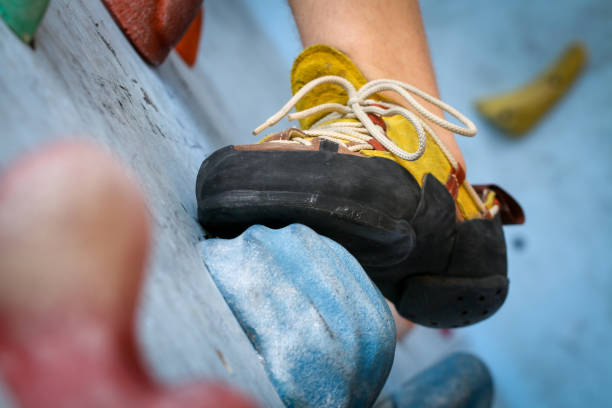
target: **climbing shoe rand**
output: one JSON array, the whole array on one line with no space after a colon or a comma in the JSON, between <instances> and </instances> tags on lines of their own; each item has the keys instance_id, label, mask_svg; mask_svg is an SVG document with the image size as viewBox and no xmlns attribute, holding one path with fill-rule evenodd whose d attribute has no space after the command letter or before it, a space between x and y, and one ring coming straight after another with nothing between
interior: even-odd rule
<instances>
[{"instance_id":1,"label":"climbing shoe rand","mask_svg":"<svg viewBox=\"0 0 612 408\"><path fill-rule=\"evenodd\" d=\"M329 46L316 45L305 49L295 62L291 74L293 96L283 108L253 132L259 133L288 115L290 120L300 120L300 128L292 128L267 136L259 144L228 146L213 153L201 164L196 184L199 220L208 233L225 238L235 237L251 225L260 224L275 228L299 222L338 242L354 255L386 298L393 302L402 316L421 325L443 328L466 326L489 317L504 303L508 289L506 249L501 223L521 223L524 217L520 206L498 186L472 186L465 179L465 173L428 123L434 123L457 134L472 136L477 132L474 124L452 107L408 84L393 80L382 79L369 82L346 55ZM432 114L415 99L414 95L440 107L464 125L460 126ZM401 105L381 96L382 91L394 92L406 102Z\"/></svg>"}]
</instances>

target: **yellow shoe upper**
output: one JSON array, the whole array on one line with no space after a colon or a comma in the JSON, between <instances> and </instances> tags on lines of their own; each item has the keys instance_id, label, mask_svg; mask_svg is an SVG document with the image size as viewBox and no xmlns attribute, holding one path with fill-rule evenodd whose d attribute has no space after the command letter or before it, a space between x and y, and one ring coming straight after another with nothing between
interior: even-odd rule
<instances>
[{"instance_id":1,"label":"yellow shoe upper","mask_svg":"<svg viewBox=\"0 0 612 408\"><path fill-rule=\"evenodd\" d=\"M479 196L469 184L465 182L463 172L437 137L433 137L429 132L425 132L425 151L415 160L405 160L377 143L376 147L357 151L364 156L377 156L392 160L405 167L421 185L425 174L430 173L449 189L456 201L459 219L489 218L496 209L495 193L489 189L484 196ZM332 75L347 79L357 91L369 82L352 61L343 53L329 46L323 45L314 45L304 50L295 60L291 74L291 84L294 95L310 82L323 77ZM380 115L378 120L384 121L385 136L400 149L407 152L415 152L419 147L418 133L413 123L404 116L399 114L392 115ZM344 87L335 83L322 83L309 91L298 100L295 106L298 113L329 103L347 105L349 96ZM326 116L328 112L319 112L300 119L301 128L307 131L314 126L319 126L322 119ZM376 101L388 102L377 93L367 99ZM353 118L340 118L332 121L358 122ZM303 143L317 137L316 136L300 138ZM273 123L267 122L263 127ZM270 140L266 138L263 142Z\"/></svg>"}]
</instances>

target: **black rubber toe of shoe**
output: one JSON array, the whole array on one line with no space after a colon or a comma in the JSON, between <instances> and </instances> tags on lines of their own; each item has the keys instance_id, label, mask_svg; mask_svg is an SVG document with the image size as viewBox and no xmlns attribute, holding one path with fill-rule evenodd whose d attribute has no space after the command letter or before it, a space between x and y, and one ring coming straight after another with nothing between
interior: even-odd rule
<instances>
[{"instance_id":1,"label":"black rubber toe of shoe","mask_svg":"<svg viewBox=\"0 0 612 408\"><path fill-rule=\"evenodd\" d=\"M385 268L406 260L415 244L415 233L408 220L414 212L420 193L420 187L411 174L389 159L365 158L337 153L338 144L322 141L320 151L259 151L237 150L230 146L217 151L203 162L198 175L196 187L199 220L209 233L225 238L235 237L253 224L261 224L270 227L282 227L292 223L301 223L340 243L362 262Z\"/></svg>"},{"instance_id":2,"label":"black rubber toe of shoe","mask_svg":"<svg viewBox=\"0 0 612 408\"><path fill-rule=\"evenodd\" d=\"M338 242L354 255L385 296L395 304L401 314L416 323L432 327L461 327L490 317L503 304L507 291L505 242L499 219L456 222L454 202L444 186L430 174L426 176L421 188L411 174L398 164L388 159L373 157L367 158L337 153L337 144L323 141L319 151L267 151L237 150L231 146L218 150L203 162L198 175L196 187L199 221L208 232L223 238L234 238L255 223L274 228L300 222Z\"/></svg>"}]
</instances>

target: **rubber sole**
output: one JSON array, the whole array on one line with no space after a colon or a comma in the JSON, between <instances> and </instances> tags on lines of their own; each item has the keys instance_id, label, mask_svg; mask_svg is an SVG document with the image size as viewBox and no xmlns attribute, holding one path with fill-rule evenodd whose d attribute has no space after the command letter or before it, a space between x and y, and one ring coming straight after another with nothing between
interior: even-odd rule
<instances>
[{"instance_id":1,"label":"rubber sole","mask_svg":"<svg viewBox=\"0 0 612 408\"><path fill-rule=\"evenodd\" d=\"M373 263L380 267L390 267L404 261L413 249L415 242L415 232L406 220L394 219L373 209L351 202L333 197L323 197L301 192L233 190L208 197L200 201L199 218L208 231L222 238L233 238L255 223L265 225L272 228L280 228L292 223L299 223L309 226L320 234L342 243L349 252L360 254L360 262Z\"/></svg>"},{"instance_id":2,"label":"rubber sole","mask_svg":"<svg viewBox=\"0 0 612 408\"><path fill-rule=\"evenodd\" d=\"M199 221L209 233L224 238L233 238L255 223L278 229L292 223L301 223L343 245L361 264L385 297L392 301L403 316L419 324L432 327L460 327L485 319L502 306L507 293L505 244L499 220L472 220L456 224L454 202L444 186L431 175L426 175L421 188L409 172L393 161L381 158L367 158L337 153L337 144L321 144L320 151L265 151L237 150L230 146L219 150L204 161L199 172L196 187Z\"/></svg>"},{"instance_id":3,"label":"rubber sole","mask_svg":"<svg viewBox=\"0 0 612 408\"><path fill-rule=\"evenodd\" d=\"M507 295L508 287L508 279L502 276L495 276L479 278L452 278L437 276L420 275L408 277L404 283L404 289L400 302L399 309L405 311L407 318L414 321L419 321L424 325L431 327L456 328L469 325L486 319L501 307ZM440 297L440 293L444 293L444 297Z\"/></svg>"}]
</instances>

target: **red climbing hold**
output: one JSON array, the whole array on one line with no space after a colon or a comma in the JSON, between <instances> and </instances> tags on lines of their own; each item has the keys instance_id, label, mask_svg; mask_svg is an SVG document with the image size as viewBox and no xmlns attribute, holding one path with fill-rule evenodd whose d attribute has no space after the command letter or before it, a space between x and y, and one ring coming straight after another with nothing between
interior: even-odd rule
<instances>
[{"instance_id":1,"label":"red climbing hold","mask_svg":"<svg viewBox=\"0 0 612 408\"><path fill-rule=\"evenodd\" d=\"M120 27L143 58L153 65L158 65L163 62L171 50L184 35L201 8L202 0L102 0L111 13Z\"/></svg>"}]
</instances>

